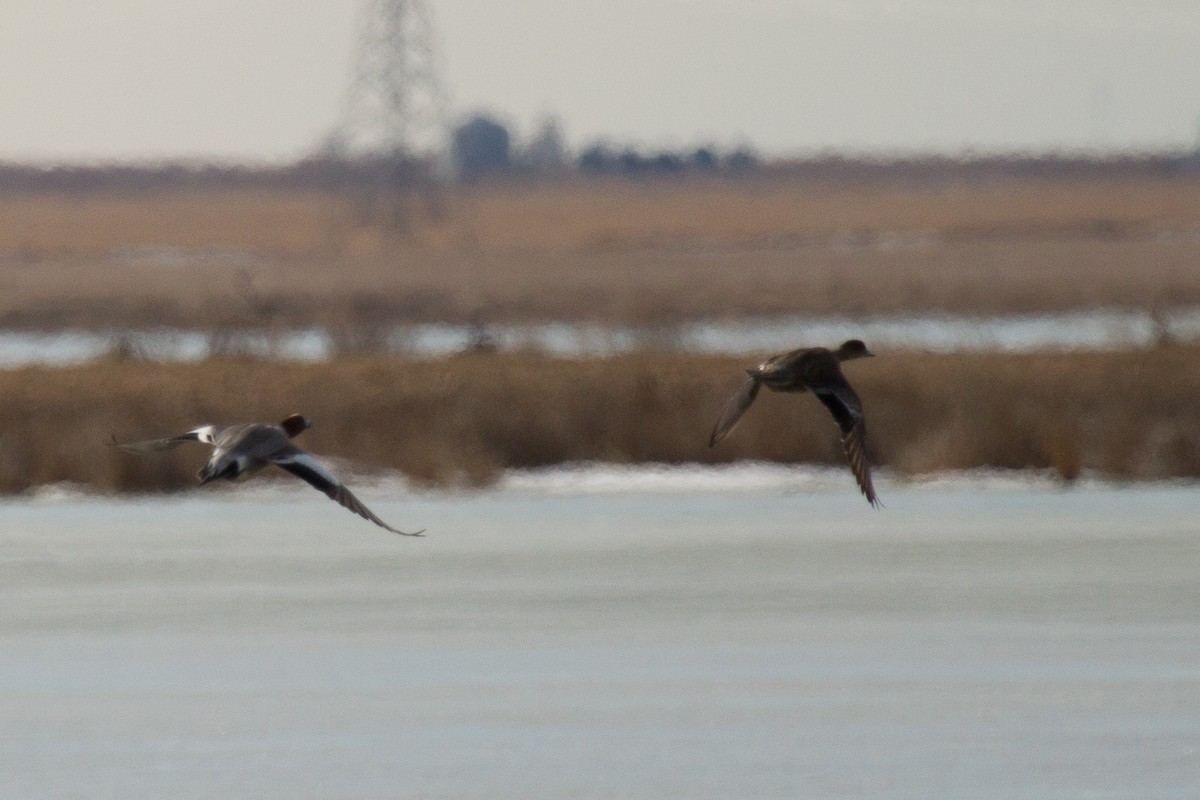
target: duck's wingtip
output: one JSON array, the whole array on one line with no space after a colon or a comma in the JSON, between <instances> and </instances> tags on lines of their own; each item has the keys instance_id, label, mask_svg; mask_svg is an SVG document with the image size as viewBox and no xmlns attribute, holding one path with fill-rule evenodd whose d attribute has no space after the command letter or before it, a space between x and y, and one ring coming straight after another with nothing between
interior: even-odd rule
<instances>
[{"instance_id":1,"label":"duck's wingtip","mask_svg":"<svg viewBox=\"0 0 1200 800\"><path fill-rule=\"evenodd\" d=\"M424 536L426 529L422 529L415 532L408 532L388 527L387 529L392 532L403 536L424 538Z\"/></svg>"},{"instance_id":2,"label":"duck's wingtip","mask_svg":"<svg viewBox=\"0 0 1200 800\"><path fill-rule=\"evenodd\" d=\"M710 434L709 441L709 447L713 448L727 437L727 436L733 429L735 425L723 425L719 422Z\"/></svg>"}]
</instances>

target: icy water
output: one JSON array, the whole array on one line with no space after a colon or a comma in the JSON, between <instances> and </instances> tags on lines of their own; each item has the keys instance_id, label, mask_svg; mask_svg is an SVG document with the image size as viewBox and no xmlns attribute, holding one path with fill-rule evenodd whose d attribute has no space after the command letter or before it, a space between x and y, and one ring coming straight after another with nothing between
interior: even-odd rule
<instances>
[{"instance_id":1,"label":"icy water","mask_svg":"<svg viewBox=\"0 0 1200 800\"><path fill-rule=\"evenodd\" d=\"M912 348L942 351L1096 350L1152 345L1164 332L1185 341L1200 336L1200 307L1188 306L1165 314L1157 321L1144 311L1100 309L1044 315L973 317L935 315L857 318L835 317L796 317L704 321L648 328L560 323L491 326L484 331L465 325L437 324L401 326L382 332L382 350L421 357L440 357L470 348L483 333L493 345L506 349L530 348L561 356L598 357L659 346L683 352L740 354L777 351L805 343L833 345L848 338L862 338L877 348ZM227 331L217 343L207 332L190 330L106 331L69 330L44 333L0 330L0 368L31 364L64 365L92 360L121 347L133 354L162 361L193 361L212 356L217 350L297 361L324 361L337 355L333 340L324 328L307 328L270 335L261 331Z\"/></svg>"},{"instance_id":2,"label":"icy water","mask_svg":"<svg viewBox=\"0 0 1200 800\"><path fill-rule=\"evenodd\" d=\"M638 482L527 477L490 492L395 495L378 486L361 494L380 515L401 526L428 526L427 539L406 539L382 533L305 488L286 483L255 493L216 491L134 501L66 497L0 501L0 798L548 798L872 798L1063 798L1197 798L1200 794L1200 492L1195 486L1058 490L1046 485L880 485L887 509L875 513L835 478L813 482L691 480L685 471Z\"/></svg>"}]
</instances>

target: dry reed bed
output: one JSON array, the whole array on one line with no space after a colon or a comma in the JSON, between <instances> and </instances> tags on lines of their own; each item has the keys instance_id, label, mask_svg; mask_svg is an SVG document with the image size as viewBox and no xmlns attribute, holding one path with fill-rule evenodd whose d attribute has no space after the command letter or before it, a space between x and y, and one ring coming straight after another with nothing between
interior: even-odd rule
<instances>
[{"instance_id":1,"label":"dry reed bed","mask_svg":"<svg viewBox=\"0 0 1200 800\"><path fill-rule=\"evenodd\" d=\"M320 324L353 337L356 328L419 322L500 323L554 320L669 325L684 320L779 315L857 315L926 312L997 315L1110 307L1146 310L1200 304L1200 238L1080 240L1035 239L818 247L759 245L732 248L680 246L556 254L542 252L464 254L403 252L392 259L255 261L243 266L184 258L176 265L75 262L0 267L0 327L29 329L181 327L206 330L236 328L282 329Z\"/></svg>"},{"instance_id":2,"label":"dry reed bed","mask_svg":"<svg viewBox=\"0 0 1200 800\"><path fill-rule=\"evenodd\" d=\"M1200 178L1084 180L1010 180L968 185L831 184L767 177L742 180L607 181L493 185L449 190L439 219L416 218L404 236L360 224L347 197L314 192L249 190L159 191L137 196L82 193L0 195L0 325L11 327L175 325L184 327L340 325L353 321L503 321L545 319L655 322L700 317L811 313L854 314L936 310L957 313L1033 312L1099 306L1146 307L1200 302Z\"/></svg>"},{"instance_id":3,"label":"dry reed bed","mask_svg":"<svg viewBox=\"0 0 1200 800\"><path fill-rule=\"evenodd\" d=\"M832 422L814 398L764 393L738 429L714 451L705 444L711 425L751 359L644 353L601 360L566 360L520 354L484 354L433 361L358 360L316 365L218 359L188 366L113 361L60 369L30 368L0 373L0 490L11 492L67 480L105 491L173 489L191 484L206 448L185 448L153 457L134 457L106 447L108 436L143 438L176 433L202 422L272 421L299 410L316 422L301 443L318 454L345 460L354 470L397 470L424 484L485 484L506 467L530 467L574 461L715 463L743 459L840 464L842 458ZM854 362L846 370L865 403L876 460L903 475L970 467L1051 468L1068 480L1087 468L1117 478L1200 477L1200 348L1178 347L1116 353L944 355L884 351L874 360Z\"/></svg>"},{"instance_id":4,"label":"dry reed bed","mask_svg":"<svg viewBox=\"0 0 1200 800\"><path fill-rule=\"evenodd\" d=\"M431 250L516 251L573 251L695 241L739 243L874 232L939 233L956 238L984 235L1057 234L1112 236L1155 229L1191 228L1200 223L1200 177L1033 180L995 180L984 183L858 183L849 185L766 175L744 179L568 180L539 183L501 183L445 188L438 205L445 212L434 218L415 212L404 238ZM352 253L384 246L380 230L362 225L349 195L297 190L179 189L128 193L77 192L0 194L0 255L23 255L31 260L105 256L126 248L167 244L185 248L222 247L285 257L326 253L332 245Z\"/></svg>"}]
</instances>

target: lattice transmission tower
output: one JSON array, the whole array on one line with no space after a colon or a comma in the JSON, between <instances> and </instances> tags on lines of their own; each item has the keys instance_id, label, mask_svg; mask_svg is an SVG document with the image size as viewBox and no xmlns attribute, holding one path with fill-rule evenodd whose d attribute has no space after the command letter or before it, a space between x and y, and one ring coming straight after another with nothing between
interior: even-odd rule
<instances>
[{"instance_id":1,"label":"lattice transmission tower","mask_svg":"<svg viewBox=\"0 0 1200 800\"><path fill-rule=\"evenodd\" d=\"M367 0L362 7L354 73L341 121L335 135L339 147L350 155L428 157L444 148L446 136L446 101L439 81L430 11L423 0Z\"/></svg>"},{"instance_id":2,"label":"lattice transmission tower","mask_svg":"<svg viewBox=\"0 0 1200 800\"><path fill-rule=\"evenodd\" d=\"M438 76L431 16L424 0L363 0L354 71L340 121L326 143L330 154L347 160L345 191L354 225L381 226L396 233L412 230L417 219L442 219L446 210L437 181L447 142L446 104Z\"/></svg>"}]
</instances>

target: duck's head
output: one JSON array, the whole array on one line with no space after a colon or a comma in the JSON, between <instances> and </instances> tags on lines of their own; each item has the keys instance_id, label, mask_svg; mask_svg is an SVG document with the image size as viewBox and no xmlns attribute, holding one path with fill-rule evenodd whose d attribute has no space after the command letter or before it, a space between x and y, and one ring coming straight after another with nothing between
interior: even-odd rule
<instances>
[{"instance_id":1,"label":"duck's head","mask_svg":"<svg viewBox=\"0 0 1200 800\"><path fill-rule=\"evenodd\" d=\"M858 339L851 339L840 345L835 354L839 361L847 361L859 358L875 356L867 348L864 342Z\"/></svg>"},{"instance_id":2,"label":"duck's head","mask_svg":"<svg viewBox=\"0 0 1200 800\"><path fill-rule=\"evenodd\" d=\"M280 423L280 427L285 431L289 438L294 438L312 425L311 421L302 415L298 414L291 414Z\"/></svg>"}]
</instances>

